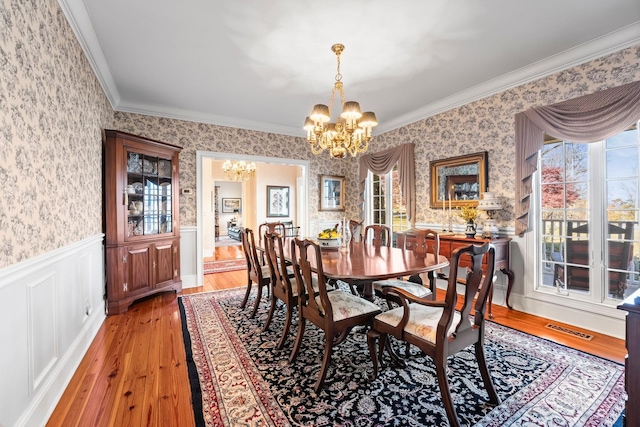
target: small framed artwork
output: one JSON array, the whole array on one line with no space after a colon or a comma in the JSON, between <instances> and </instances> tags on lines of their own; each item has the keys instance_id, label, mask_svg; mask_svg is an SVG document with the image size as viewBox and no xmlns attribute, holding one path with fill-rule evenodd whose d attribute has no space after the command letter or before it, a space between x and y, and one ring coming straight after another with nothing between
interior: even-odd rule
<instances>
[{"instance_id":1,"label":"small framed artwork","mask_svg":"<svg viewBox=\"0 0 640 427\"><path fill-rule=\"evenodd\" d=\"M289 186L267 186L267 217L289 217Z\"/></svg>"},{"instance_id":2,"label":"small framed artwork","mask_svg":"<svg viewBox=\"0 0 640 427\"><path fill-rule=\"evenodd\" d=\"M225 213L230 213L239 212L241 209L241 198L222 198L222 212Z\"/></svg>"},{"instance_id":3,"label":"small framed artwork","mask_svg":"<svg viewBox=\"0 0 640 427\"><path fill-rule=\"evenodd\" d=\"M320 175L320 211L345 211L345 177L343 176Z\"/></svg>"}]
</instances>

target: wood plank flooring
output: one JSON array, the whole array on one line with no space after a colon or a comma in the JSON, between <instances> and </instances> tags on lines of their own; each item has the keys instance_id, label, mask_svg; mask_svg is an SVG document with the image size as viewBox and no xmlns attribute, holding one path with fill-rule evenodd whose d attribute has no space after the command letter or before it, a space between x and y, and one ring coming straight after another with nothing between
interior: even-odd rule
<instances>
[{"instance_id":1,"label":"wood plank flooring","mask_svg":"<svg viewBox=\"0 0 640 427\"><path fill-rule=\"evenodd\" d=\"M132 304L127 313L107 317L49 420L47 426L194 426L194 421L180 318L176 293L168 292ZM545 327L549 320L498 306L493 306L494 321L622 364L626 353L624 340L570 327L595 336L589 341L551 330ZM203 287L183 290L186 294L246 286L247 275L245 270L206 275ZM244 257L241 246L217 247L214 259L230 259ZM555 322L561 326L570 326Z\"/></svg>"}]
</instances>

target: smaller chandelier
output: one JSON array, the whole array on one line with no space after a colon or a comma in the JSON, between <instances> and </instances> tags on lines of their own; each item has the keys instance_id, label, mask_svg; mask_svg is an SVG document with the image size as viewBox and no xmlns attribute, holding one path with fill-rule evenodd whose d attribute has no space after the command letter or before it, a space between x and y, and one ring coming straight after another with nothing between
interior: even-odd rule
<instances>
[{"instance_id":1,"label":"smaller chandelier","mask_svg":"<svg viewBox=\"0 0 640 427\"><path fill-rule=\"evenodd\" d=\"M307 139L314 155L318 155L327 148L332 158L343 158L348 153L355 157L359 153L367 152L369 142L372 136L372 128L378 124L375 114L371 112L362 113L358 102L352 101L345 102L342 79L340 71L340 56L344 49L344 44L335 44L330 48L337 56L337 68L336 81L332 90L329 106L322 104L315 105L310 116L306 117L304 128L307 132ZM342 108L342 112L336 122L330 122L331 116L331 109L333 105L336 91L339 92Z\"/></svg>"},{"instance_id":2,"label":"smaller chandelier","mask_svg":"<svg viewBox=\"0 0 640 427\"><path fill-rule=\"evenodd\" d=\"M255 162L246 163L245 161L240 161L232 164L230 160L227 160L223 163L222 168L228 178L234 181L246 181L255 176L256 166Z\"/></svg>"}]
</instances>

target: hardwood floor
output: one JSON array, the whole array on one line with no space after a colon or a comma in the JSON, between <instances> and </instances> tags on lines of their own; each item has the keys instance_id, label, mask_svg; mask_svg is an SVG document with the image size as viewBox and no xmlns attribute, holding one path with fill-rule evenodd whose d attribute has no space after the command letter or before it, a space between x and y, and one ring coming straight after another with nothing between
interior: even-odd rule
<instances>
[{"instance_id":1,"label":"hardwood floor","mask_svg":"<svg viewBox=\"0 0 640 427\"><path fill-rule=\"evenodd\" d=\"M49 420L47 426L194 426L194 421L180 318L176 293L169 292L143 300L132 305L127 313L111 316L106 319ZM495 305L493 309L495 322L624 364L625 341L580 329L579 331L593 335L593 339L589 341L546 328L548 320ZM183 290L185 294L246 286L246 270L228 272L206 275L203 287ZM241 245L217 248L213 259L229 259L243 257ZM573 327L554 322L561 326Z\"/></svg>"}]
</instances>

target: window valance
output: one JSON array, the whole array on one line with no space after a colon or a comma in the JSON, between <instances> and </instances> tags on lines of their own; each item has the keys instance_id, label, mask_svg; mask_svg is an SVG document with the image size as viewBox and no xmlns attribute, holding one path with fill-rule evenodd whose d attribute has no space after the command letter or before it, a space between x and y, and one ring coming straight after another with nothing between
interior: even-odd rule
<instances>
[{"instance_id":1,"label":"window valance","mask_svg":"<svg viewBox=\"0 0 640 427\"><path fill-rule=\"evenodd\" d=\"M409 222L413 226L415 219L416 206L415 199L415 156L414 152L415 148L413 143L408 143L379 152L367 154L360 157L359 162L359 195L360 217L364 220L364 202L365 182L369 170L376 174L385 174L392 170L395 164L398 164L399 183L402 194L404 198Z\"/></svg>"},{"instance_id":2,"label":"window valance","mask_svg":"<svg viewBox=\"0 0 640 427\"><path fill-rule=\"evenodd\" d=\"M543 145L544 133L566 140L588 143L606 139L621 132L640 120L640 81L616 87L548 106L533 108L515 115L516 174L515 193L516 197L515 208L516 219L515 230L518 235L523 235L528 227L530 203L532 188L531 177L537 168L538 154Z\"/></svg>"}]
</instances>

